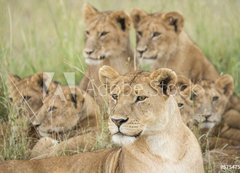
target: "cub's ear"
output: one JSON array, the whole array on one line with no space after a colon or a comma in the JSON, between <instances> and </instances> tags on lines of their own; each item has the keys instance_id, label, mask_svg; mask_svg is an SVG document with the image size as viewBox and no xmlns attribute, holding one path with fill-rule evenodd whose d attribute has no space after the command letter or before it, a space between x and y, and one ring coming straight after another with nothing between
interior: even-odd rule
<instances>
[{"instance_id":1,"label":"cub's ear","mask_svg":"<svg viewBox=\"0 0 240 173\"><path fill-rule=\"evenodd\" d=\"M191 93L191 87L192 83L191 80L184 76L180 75L177 76L177 81L176 86L178 91L180 95L186 97L190 97Z\"/></svg>"},{"instance_id":2,"label":"cub's ear","mask_svg":"<svg viewBox=\"0 0 240 173\"><path fill-rule=\"evenodd\" d=\"M124 11L115 11L117 12L112 12L111 17L114 23L115 23L119 26L122 31L125 31L130 29L130 23L131 25L130 18Z\"/></svg>"},{"instance_id":3,"label":"cub's ear","mask_svg":"<svg viewBox=\"0 0 240 173\"><path fill-rule=\"evenodd\" d=\"M179 34L183 29L184 23L184 19L182 15L177 12L171 12L164 14L162 17L167 26L173 30L177 33Z\"/></svg>"},{"instance_id":4,"label":"cub's ear","mask_svg":"<svg viewBox=\"0 0 240 173\"><path fill-rule=\"evenodd\" d=\"M47 84L47 82L50 78L50 76L46 73L41 72L34 74L31 78L31 82L35 83L37 87L38 87L46 94L48 94L48 88L46 82Z\"/></svg>"},{"instance_id":5,"label":"cub's ear","mask_svg":"<svg viewBox=\"0 0 240 173\"><path fill-rule=\"evenodd\" d=\"M160 88L160 92L161 90L163 94L169 96L171 91L172 92L175 88L175 86L177 81L177 77L176 73L172 70L167 68L161 68L157 70L152 72L150 75L150 79L152 80L150 84L151 86L159 91Z\"/></svg>"},{"instance_id":6,"label":"cub's ear","mask_svg":"<svg viewBox=\"0 0 240 173\"><path fill-rule=\"evenodd\" d=\"M88 22L89 20L97 15L99 12L96 8L89 4L85 4L83 7L83 14L85 22L89 23Z\"/></svg>"},{"instance_id":7,"label":"cub's ear","mask_svg":"<svg viewBox=\"0 0 240 173\"><path fill-rule=\"evenodd\" d=\"M21 78L19 76L11 74L9 74L7 78L6 86L7 85L8 86L8 90L10 94L11 93L17 89L17 86L16 86L21 80Z\"/></svg>"},{"instance_id":8,"label":"cub's ear","mask_svg":"<svg viewBox=\"0 0 240 173\"><path fill-rule=\"evenodd\" d=\"M110 82L118 77L119 77L119 73L109 66L103 65L105 66L102 66L99 70L99 78L100 82L106 87L109 92L110 86Z\"/></svg>"},{"instance_id":9,"label":"cub's ear","mask_svg":"<svg viewBox=\"0 0 240 173\"><path fill-rule=\"evenodd\" d=\"M136 8L132 10L130 15L134 25L135 30L142 19L148 15L146 12L140 9L139 9Z\"/></svg>"},{"instance_id":10,"label":"cub's ear","mask_svg":"<svg viewBox=\"0 0 240 173\"><path fill-rule=\"evenodd\" d=\"M75 87L71 87L69 88L67 87L63 89L64 95L65 95L67 100L71 101L76 109L83 104L80 103L83 103L84 99L83 93L82 92L80 88L73 86Z\"/></svg>"},{"instance_id":11,"label":"cub's ear","mask_svg":"<svg viewBox=\"0 0 240 173\"><path fill-rule=\"evenodd\" d=\"M197 97L203 96L205 92L204 88L199 84L194 84L192 87L190 95L190 100L194 101L198 98Z\"/></svg>"},{"instance_id":12,"label":"cub's ear","mask_svg":"<svg viewBox=\"0 0 240 173\"><path fill-rule=\"evenodd\" d=\"M220 91L222 93L229 97L233 94L234 90L234 82L232 76L231 76L227 74L225 75L224 75L220 77L216 80L215 85Z\"/></svg>"},{"instance_id":13,"label":"cub's ear","mask_svg":"<svg viewBox=\"0 0 240 173\"><path fill-rule=\"evenodd\" d=\"M22 80L21 79L19 76L11 74L9 74L7 80L7 81L9 85L13 85L13 84L18 82Z\"/></svg>"}]
</instances>

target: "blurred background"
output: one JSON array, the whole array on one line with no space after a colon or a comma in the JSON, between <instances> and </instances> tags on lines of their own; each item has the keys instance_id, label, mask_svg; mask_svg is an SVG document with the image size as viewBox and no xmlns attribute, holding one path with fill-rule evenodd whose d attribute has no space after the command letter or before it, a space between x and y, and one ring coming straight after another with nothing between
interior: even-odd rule
<instances>
[{"instance_id":1,"label":"blurred background","mask_svg":"<svg viewBox=\"0 0 240 173\"><path fill-rule=\"evenodd\" d=\"M89 1L77 0L26 0L22 1L18 0L0 0L0 61L1 79L4 80L6 73L14 73L20 76L26 76L39 71L48 71L55 72L55 78L60 81L64 82L63 72L68 72L77 71L76 75L77 84L80 80L85 67L82 54L84 26L82 14L82 5L87 2L95 6L100 10L113 10L122 9L129 13L132 8L136 7L144 9L149 12L162 11L173 11L177 10L183 14L185 18L185 30L200 47L206 55L218 69L222 73L229 73L233 75L235 79L236 91L240 93L240 86L239 81L240 75L240 22L239 18L240 0L227 0L223 1L213 0L184 0L180 1L176 0L150 0L146 1L142 0L124 0L120 1L114 0L93 0ZM132 28L131 38L133 47L135 42L134 38L135 36Z\"/></svg>"}]
</instances>

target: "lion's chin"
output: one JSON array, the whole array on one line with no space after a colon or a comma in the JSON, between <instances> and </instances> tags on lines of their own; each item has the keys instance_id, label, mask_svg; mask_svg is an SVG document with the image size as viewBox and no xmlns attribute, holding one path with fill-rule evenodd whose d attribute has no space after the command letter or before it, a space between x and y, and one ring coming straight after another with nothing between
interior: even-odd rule
<instances>
[{"instance_id":1,"label":"lion's chin","mask_svg":"<svg viewBox=\"0 0 240 173\"><path fill-rule=\"evenodd\" d=\"M205 123L201 123L198 125L200 129L209 129L213 128L216 124L215 122L203 122Z\"/></svg>"},{"instance_id":2,"label":"lion's chin","mask_svg":"<svg viewBox=\"0 0 240 173\"><path fill-rule=\"evenodd\" d=\"M86 58L85 60L86 64L91 65L99 65L103 63L104 61L105 60L94 59L90 58Z\"/></svg>"},{"instance_id":3,"label":"lion's chin","mask_svg":"<svg viewBox=\"0 0 240 173\"><path fill-rule=\"evenodd\" d=\"M120 134L114 134L112 137L112 139L113 143L114 143L121 146L126 145L132 144L136 139L136 137L128 136Z\"/></svg>"}]
</instances>

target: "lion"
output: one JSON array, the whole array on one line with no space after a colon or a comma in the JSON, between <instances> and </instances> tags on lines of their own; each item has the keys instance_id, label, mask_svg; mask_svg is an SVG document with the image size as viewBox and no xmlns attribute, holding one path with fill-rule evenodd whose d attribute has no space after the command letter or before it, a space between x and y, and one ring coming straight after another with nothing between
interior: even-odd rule
<instances>
[{"instance_id":1,"label":"lion","mask_svg":"<svg viewBox=\"0 0 240 173\"><path fill-rule=\"evenodd\" d=\"M131 23L130 18L125 12L121 11L107 11L101 12L92 6L88 4L86 4L83 9L86 28L85 35L85 47L83 53L87 67L86 73L80 83L80 87L88 93L93 97L97 99L97 104L102 104L102 97L98 95L100 95L101 91L100 86L101 84L98 77L98 71L101 66L105 65L109 65L118 70L122 74L129 72L134 70L134 65L133 52L130 46L129 33Z\"/></svg>"},{"instance_id":2,"label":"lion","mask_svg":"<svg viewBox=\"0 0 240 173\"><path fill-rule=\"evenodd\" d=\"M30 118L29 119L29 120L36 115L36 114L43 104L42 101L45 96L49 93L55 90L56 86L55 82L50 82L49 84L49 77L47 74L43 73L37 73L30 76L26 77L22 79L19 76L10 74L9 73L8 78L7 85L9 94L9 98L13 105L18 109L19 109L20 114L24 115Z\"/></svg>"},{"instance_id":3,"label":"lion","mask_svg":"<svg viewBox=\"0 0 240 173\"><path fill-rule=\"evenodd\" d=\"M193 102L194 115L192 117L192 121L199 131L200 135L206 135L207 144L204 140L202 146L205 147L208 145L208 149L219 148L226 147L226 145L233 146L240 146L240 129L235 128L240 122L238 116L240 116L228 111L227 114L225 111L234 90L234 85L232 76L226 74L221 76L214 82L207 81L203 81L193 86L192 90L191 99Z\"/></svg>"},{"instance_id":4,"label":"lion","mask_svg":"<svg viewBox=\"0 0 240 173\"><path fill-rule=\"evenodd\" d=\"M192 92L191 90L193 85L190 79L186 78L185 76L179 75L177 76L176 91L175 98L177 102L178 106L179 107L183 122L187 125L189 126L189 123L191 123L194 112L193 105L193 100L192 102L191 97Z\"/></svg>"},{"instance_id":5,"label":"lion","mask_svg":"<svg viewBox=\"0 0 240 173\"><path fill-rule=\"evenodd\" d=\"M74 87L62 86L59 85L55 93L49 94L43 101L43 105L40 109L38 113L33 121L33 125L37 127L37 130L42 137L47 137L42 139L32 148L31 158L36 157L42 157L40 158L48 157L56 155L59 151L68 150L73 150L77 151L78 147L87 147L85 146L93 147L93 144L96 143L96 135L98 131L98 121L100 113L99 107L93 99L93 98L83 91L78 87Z\"/></svg>"},{"instance_id":6,"label":"lion","mask_svg":"<svg viewBox=\"0 0 240 173\"><path fill-rule=\"evenodd\" d=\"M138 63L142 66L146 64L150 65L150 69L156 69L162 67L173 69L177 74L186 76L194 83L201 80L207 80L214 81L219 75L215 68L198 47L183 30L184 24L184 19L182 15L177 12L159 13L160 12L152 13L148 13L140 9L133 9L131 12L131 16L136 32L136 56L138 60Z\"/></svg>"},{"instance_id":7,"label":"lion","mask_svg":"<svg viewBox=\"0 0 240 173\"><path fill-rule=\"evenodd\" d=\"M100 80L107 89L109 96L109 113L108 126L114 143L121 145L120 147L92 152L88 152L72 156L60 157L55 157L47 159L26 161L9 161L0 165L0 171L7 173L11 173L15 171L27 173L34 172L75 172L87 173L91 172L120 173L172 172L187 173L185 172L200 173L204 172L201 150L196 138L183 122L175 100L171 93L172 85L175 85L177 79L176 75L172 70L164 68L156 70L151 73L143 72L136 72L125 75L121 75L109 66L102 66L99 71L99 76Z\"/></svg>"}]
</instances>

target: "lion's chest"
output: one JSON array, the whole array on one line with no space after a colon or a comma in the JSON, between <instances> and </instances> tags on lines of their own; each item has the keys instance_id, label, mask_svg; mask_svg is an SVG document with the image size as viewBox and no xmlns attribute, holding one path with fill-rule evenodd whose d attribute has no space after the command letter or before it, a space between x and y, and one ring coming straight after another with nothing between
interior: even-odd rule
<instances>
[{"instance_id":1,"label":"lion's chest","mask_svg":"<svg viewBox=\"0 0 240 173\"><path fill-rule=\"evenodd\" d=\"M186 173L194 171L190 168L190 166L189 165L181 163L177 163L177 164L168 162L164 162L162 163L144 163L140 166L134 167L136 166L130 165L132 166L124 171L124 172L129 173L134 173L132 172L141 173L147 173L145 172L152 173Z\"/></svg>"}]
</instances>

